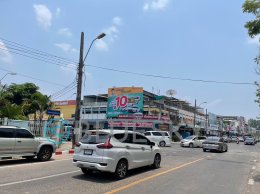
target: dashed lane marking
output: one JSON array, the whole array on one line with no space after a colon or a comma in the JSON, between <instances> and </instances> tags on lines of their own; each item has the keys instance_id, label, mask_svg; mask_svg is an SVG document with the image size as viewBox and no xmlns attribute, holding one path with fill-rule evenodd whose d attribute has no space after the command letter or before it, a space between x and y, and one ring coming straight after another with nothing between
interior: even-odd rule
<instances>
[{"instance_id":1,"label":"dashed lane marking","mask_svg":"<svg viewBox=\"0 0 260 194\"><path fill-rule=\"evenodd\" d=\"M51 178L60 176L64 175L71 174L78 172L80 172L80 170L75 170L77 171L72 171L58 174L46 176L37 178L30 179L21 181L12 182L8 183L0 184L0 188L6 186L8 186L18 184L30 182L40 180Z\"/></svg>"},{"instance_id":2,"label":"dashed lane marking","mask_svg":"<svg viewBox=\"0 0 260 194\"><path fill-rule=\"evenodd\" d=\"M39 165L47 164L55 162L59 162L63 161L72 160L72 158L70 158L68 159L54 160L55 161L41 162L30 163L22 164L12 165L4 166L0 167L0 169L12 168L24 166Z\"/></svg>"},{"instance_id":3,"label":"dashed lane marking","mask_svg":"<svg viewBox=\"0 0 260 194\"><path fill-rule=\"evenodd\" d=\"M254 185L254 180L253 179L249 179L248 184L250 185Z\"/></svg>"},{"instance_id":4,"label":"dashed lane marking","mask_svg":"<svg viewBox=\"0 0 260 194\"><path fill-rule=\"evenodd\" d=\"M129 184L123 186L113 190L105 193L106 194L113 194L118 192L129 188L144 182L149 180L163 175L177 170L185 167L198 162L203 160L207 158L208 158L208 156L206 157L195 160L191 162L186 163L177 167L173 168L170 169L153 175L147 177L133 182Z\"/></svg>"}]
</instances>

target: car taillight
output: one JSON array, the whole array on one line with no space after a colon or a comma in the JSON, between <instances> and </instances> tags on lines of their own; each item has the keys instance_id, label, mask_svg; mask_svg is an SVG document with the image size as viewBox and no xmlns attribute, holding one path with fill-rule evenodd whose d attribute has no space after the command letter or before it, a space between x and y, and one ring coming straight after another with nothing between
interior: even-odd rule
<instances>
[{"instance_id":1,"label":"car taillight","mask_svg":"<svg viewBox=\"0 0 260 194\"><path fill-rule=\"evenodd\" d=\"M76 142L75 145L76 147L80 147L82 145L80 143Z\"/></svg>"},{"instance_id":2,"label":"car taillight","mask_svg":"<svg viewBox=\"0 0 260 194\"><path fill-rule=\"evenodd\" d=\"M110 149L114 146L110 143L110 138L108 138L105 143L97 145L97 148L104 149Z\"/></svg>"}]
</instances>

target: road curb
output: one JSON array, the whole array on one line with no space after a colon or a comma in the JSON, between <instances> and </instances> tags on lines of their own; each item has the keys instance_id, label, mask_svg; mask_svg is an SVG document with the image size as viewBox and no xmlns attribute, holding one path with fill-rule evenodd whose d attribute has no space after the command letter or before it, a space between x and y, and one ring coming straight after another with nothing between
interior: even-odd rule
<instances>
[{"instance_id":1,"label":"road curb","mask_svg":"<svg viewBox=\"0 0 260 194\"><path fill-rule=\"evenodd\" d=\"M66 150L63 151L58 149L57 151L56 149L55 155L61 155L70 154L74 154L74 149Z\"/></svg>"}]
</instances>

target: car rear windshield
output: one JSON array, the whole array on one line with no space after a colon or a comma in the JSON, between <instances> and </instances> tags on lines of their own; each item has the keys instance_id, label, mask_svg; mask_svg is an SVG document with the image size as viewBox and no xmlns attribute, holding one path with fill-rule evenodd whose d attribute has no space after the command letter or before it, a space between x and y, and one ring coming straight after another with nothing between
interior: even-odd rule
<instances>
[{"instance_id":1,"label":"car rear windshield","mask_svg":"<svg viewBox=\"0 0 260 194\"><path fill-rule=\"evenodd\" d=\"M99 134L95 134L91 133L93 134L86 134L82 137L81 142L81 143L86 144L96 144L105 143L106 139L107 140L109 136L109 134L103 133Z\"/></svg>"}]
</instances>

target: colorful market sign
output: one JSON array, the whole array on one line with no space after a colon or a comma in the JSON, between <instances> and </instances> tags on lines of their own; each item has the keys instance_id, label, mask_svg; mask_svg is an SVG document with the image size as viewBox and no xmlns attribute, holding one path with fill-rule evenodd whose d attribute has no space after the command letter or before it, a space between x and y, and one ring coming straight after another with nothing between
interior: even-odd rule
<instances>
[{"instance_id":1,"label":"colorful market sign","mask_svg":"<svg viewBox=\"0 0 260 194\"><path fill-rule=\"evenodd\" d=\"M117 117L120 115L138 114L141 115L143 114L143 88L137 87L123 87L121 88L109 88L108 93L108 99L107 116L108 118Z\"/></svg>"}]
</instances>

